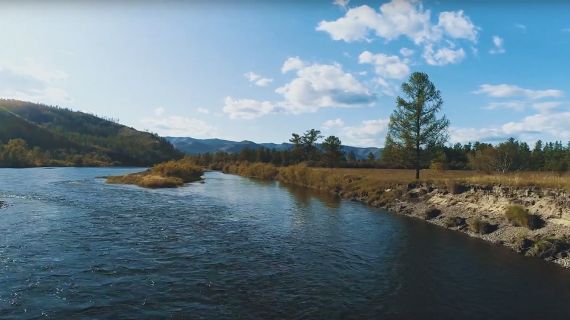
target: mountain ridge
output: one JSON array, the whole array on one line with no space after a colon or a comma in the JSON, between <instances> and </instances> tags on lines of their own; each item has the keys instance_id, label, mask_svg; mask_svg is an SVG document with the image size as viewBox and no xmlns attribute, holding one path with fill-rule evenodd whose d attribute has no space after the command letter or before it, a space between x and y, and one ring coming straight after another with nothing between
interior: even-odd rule
<instances>
[{"instance_id":1,"label":"mountain ridge","mask_svg":"<svg viewBox=\"0 0 570 320\"><path fill-rule=\"evenodd\" d=\"M214 153L219 151L231 153L236 153L246 148L254 149L263 148L279 150L289 150L293 145L289 143L256 143L248 140L236 141L215 138L205 139L201 139L189 137L176 137L166 136L165 138L179 150L187 154L193 155L203 153ZM378 159L382 151L382 148L372 147L356 147L343 145L342 150L347 154L353 151L357 159L362 160L367 158L369 153L371 153Z\"/></svg>"},{"instance_id":2,"label":"mountain ridge","mask_svg":"<svg viewBox=\"0 0 570 320\"><path fill-rule=\"evenodd\" d=\"M155 134L138 130L91 114L53 106L10 99L0 99L0 148L4 142L9 148L19 148L16 153L12 150L6 151L4 166L84 165L125 165L146 166L180 157L184 154L177 150L165 139ZM25 145L17 144L8 146L9 141L23 140Z\"/></svg>"}]
</instances>

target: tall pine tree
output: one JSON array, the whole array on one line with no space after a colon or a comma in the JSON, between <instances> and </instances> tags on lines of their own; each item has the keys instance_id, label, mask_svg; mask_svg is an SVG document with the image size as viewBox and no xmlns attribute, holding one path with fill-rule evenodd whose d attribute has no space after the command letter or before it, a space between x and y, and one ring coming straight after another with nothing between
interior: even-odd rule
<instances>
[{"instance_id":1,"label":"tall pine tree","mask_svg":"<svg viewBox=\"0 0 570 320\"><path fill-rule=\"evenodd\" d=\"M416 72L411 74L408 81L402 84L401 89L405 98L398 96L396 102L396 108L390 117L387 139L391 143L393 147L403 151L407 155L413 159L413 166L416 172L416 179L419 179L420 171L422 164L422 155L429 155L433 149L438 146L442 146L448 139L447 129L449 125L449 120L444 116L437 119L437 114L440 110L443 103L440 92L430 80L426 73Z\"/></svg>"}]
</instances>

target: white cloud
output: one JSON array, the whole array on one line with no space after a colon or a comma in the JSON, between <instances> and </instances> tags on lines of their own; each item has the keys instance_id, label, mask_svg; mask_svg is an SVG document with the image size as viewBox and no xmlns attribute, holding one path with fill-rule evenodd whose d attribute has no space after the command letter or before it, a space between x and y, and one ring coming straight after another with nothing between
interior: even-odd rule
<instances>
[{"instance_id":1,"label":"white cloud","mask_svg":"<svg viewBox=\"0 0 570 320\"><path fill-rule=\"evenodd\" d=\"M505 48L504 47L504 39L498 36L493 36L492 40L493 42L494 47L491 49L489 51L490 54L501 54L506 52Z\"/></svg>"},{"instance_id":2,"label":"white cloud","mask_svg":"<svg viewBox=\"0 0 570 320\"><path fill-rule=\"evenodd\" d=\"M271 83L274 79L268 78L262 77L262 76L251 71L246 73L245 72L244 77L249 81L257 86L264 87Z\"/></svg>"},{"instance_id":3,"label":"white cloud","mask_svg":"<svg viewBox=\"0 0 570 320\"><path fill-rule=\"evenodd\" d=\"M495 101L489 103L484 109L492 110L499 109L510 109L516 111L523 111L529 108L536 110L542 113L548 112L561 106L563 102L557 101L551 101L539 102L531 103L527 101L501 101L499 102Z\"/></svg>"},{"instance_id":4,"label":"white cloud","mask_svg":"<svg viewBox=\"0 0 570 320\"><path fill-rule=\"evenodd\" d=\"M526 32L527 28L527 26L523 24L519 23L517 23L513 26L515 26L515 28L520 29L523 33Z\"/></svg>"},{"instance_id":5,"label":"white cloud","mask_svg":"<svg viewBox=\"0 0 570 320\"><path fill-rule=\"evenodd\" d=\"M442 28L451 38L467 39L473 42L477 41L477 29L471 21L469 17L466 16L462 10L454 12L444 12L440 13L439 18L438 26Z\"/></svg>"},{"instance_id":6,"label":"white cloud","mask_svg":"<svg viewBox=\"0 0 570 320\"><path fill-rule=\"evenodd\" d=\"M534 103L530 106L540 112L548 112L552 110L557 108L562 105L562 103L558 101L547 101L549 102L544 102Z\"/></svg>"},{"instance_id":7,"label":"white cloud","mask_svg":"<svg viewBox=\"0 0 570 320\"><path fill-rule=\"evenodd\" d=\"M315 29L328 33L333 40L350 42L357 41L371 41L373 35L388 41L402 37L406 37L416 44L424 47L424 57L430 65L443 65L460 62L465 57L465 51L461 48L455 49L455 40L465 40L473 43L477 43L478 29L462 10L445 12L439 14L437 23L432 23L430 10L425 10L420 1L410 0L394 0L381 5L378 11L366 5L349 9L342 18L332 21L321 21ZM442 41L447 43L446 47L433 51L434 46L441 46Z\"/></svg>"},{"instance_id":8,"label":"white cloud","mask_svg":"<svg viewBox=\"0 0 570 320\"><path fill-rule=\"evenodd\" d=\"M199 138L211 138L219 135L219 130L216 128L201 120L182 116L166 116L164 108L159 108L154 111L154 116L141 119L140 122L144 127L145 129L163 136L173 136L180 137L189 136Z\"/></svg>"},{"instance_id":9,"label":"white cloud","mask_svg":"<svg viewBox=\"0 0 570 320\"><path fill-rule=\"evenodd\" d=\"M342 127L344 126L344 122L342 119L338 118L337 119L333 119L325 121L322 125L323 128L328 129L334 128L337 127Z\"/></svg>"},{"instance_id":10,"label":"white cloud","mask_svg":"<svg viewBox=\"0 0 570 320\"><path fill-rule=\"evenodd\" d=\"M31 60L27 60L23 63L8 63L0 64L0 82L3 86L0 89L0 97L4 98L59 105L65 105L71 103L72 99L68 93L63 87L68 78L68 74L61 70L46 67Z\"/></svg>"},{"instance_id":11,"label":"white cloud","mask_svg":"<svg viewBox=\"0 0 570 320\"><path fill-rule=\"evenodd\" d=\"M384 145L385 138L389 122L389 119L377 119L373 120L365 120L359 125L342 127L339 132L343 144L355 146L368 147L376 146L379 147Z\"/></svg>"},{"instance_id":12,"label":"white cloud","mask_svg":"<svg viewBox=\"0 0 570 320\"><path fill-rule=\"evenodd\" d=\"M223 108L223 112L229 115L233 119L252 119L257 118L270 113L275 110L275 105L268 101L261 101L250 99L235 99L231 97L225 97L225 104Z\"/></svg>"},{"instance_id":13,"label":"white cloud","mask_svg":"<svg viewBox=\"0 0 570 320\"><path fill-rule=\"evenodd\" d=\"M409 57L413 55L414 54L414 50L404 47L399 50L400 54L404 57Z\"/></svg>"},{"instance_id":14,"label":"white cloud","mask_svg":"<svg viewBox=\"0 0 570 320\"><path fill-rule=\"evenodd\" d=\"M347 9L349 4L350 0L334 0L333 3L333 4L338 6L344 9Z\"/></svg>"},{"instance_id":15,"label":"white cloud","mask_svg":"<svg viewBox=\"0 0 570 320\"><path fill-rule=\"evenodd\" d=\"M531 99L552 98L559 97L563 96L563 92L559 90L552 89L542 90L535 90L522 88L515 85L505 84L491 85L493 84L484 84L479 86L479 89L473 92L476 94L483 94L489 96L489 97L502 98L518 96L526 97Z\"/></svg>"},{"instance_id":16,"label":"white cloud","mask_svg":"<svg viewBox=\"0 0 570 320\"><path fill-rule=\"evenodd\" d=\"M527 106L526 102L522 101L508 101L504 102L492 102L483 108L486 109L491 110L500 109L510 109L516 111L523 111Z\"/></svg>"},{"instance_id":17,"label":"white cloud","mask_svg":"<svg viewBox=\"0 0 570 320\"><path fill-rule=\"evenodd\" d=\"M434 51L432 45L427 45L424 50L423 56L427 63L431 65L437 66L441 66L449 64L455 64L461 62L465 56L465 52L463 48L455 49L448 47L441 48Z\"/></svg>"},{"instance_id":18,"label":"white cloud","mask_svg":"<svg viewBox=\"0 0 570 320\"><path fill-rule=\"evenodd\" d=\"M376 82L377 87L378 87L383 94L387 96L391 96L395 97L397 95L399 87L395 84L391 83L380 77L378 77L374 79Z\"/></svg>"},{"instance_id":19,"label":"white cloud","mask_svg":"<svg viewBox=\"0 0 570 320\"><path fill-rule=\"evenodd\" d=\"M211 112L208 109L199 107L200 108L198 108L195 110L199 113L205 114L209 114Z\"/></svg>"},{"instance_id":20,"label":"white cloud","mask_svg":"<svg viewBox=\"0 0 570 320\"><path fill-rule=\"evenodd\" d=\"M525 117L521 121L509 122L499 126L483 128L450 128L451 141L465 143L471 141L487 141L492 142L503 141L509 137L513 137L531 142L546 137L551 137L558 139L566 140L570 139L570 126L567 125L570 123L570 112L560 112L556 113L541 113Z\"/></svg>"},{"instance_id":21,"label":"white cloud","mask_svg":"<svg viewBox=\"0 0 570 320\"><path fill-rule=\"evenodd\" d=\"M386 55L382 53L373 54L368 51L363 51L359 56L359 63L364 64L370 64L374 65L376 74L382 77L392 79L402 79L410 73L410 69L405 61L401 60L399 56L392 56Z\"/></svg>"},{"instance_id":22,"label":"white cloud","mask_svg":"<svg viewBox=\"0 0 570 320\"><path fill-rule=\"evenodd\" d=\"M349 9L344 16L334 21L321 21L317 27L317 31L323 31L329 33L334 40L343 40L349 42L361 40L365 40L370 33L374 33L377 36L389 40L393 40L401 36L407 36L416 43L420 43L431 36L430 12L424 10L410 1L396 0L380 6L379 12L366 5L361 6Z\"/></svg>"},{"instance_id":23,"label":"white cloud","mask_svg":"<svg viewBox=\"0 0 570 320\"><path fill-rule=\"evenodd\" d=\"M302 69L304 66L304 62L298 57L289 57L284 63L281 69L282 73L286 73L290 71Z\"/></svg>"},{"instance_id":24,"label":"white cloud","mask_svg":"<svg viewBox=\"0 0 570 320\"><path fill-rule=\"evenodd\" d=\"M339 107L351 107L369 105L374 101L376 97L369 89L369 88L356 79L352 74L344 72L342 68L339 64L308 64L297 58L289 58L285 63L282 69L287 71L296 70L296 77L288 83L276 90L276 93L283 95L284 101L279 103L280 107L291 113L295 113L314 112L320 108Z\"/></svg>"},{"instance_id":25,"label":"white cloud","mask_svg":"<svg viewBox=\"0 0 570 320\"><path fill-rule=\"evenodd\" d=\"M231 97L226 97L223 112L229 114L231 118L252 119L272 113L281 112L296 114L316 111L322 108L349 107L358 107L370 105L375 101L376 95L370 91L368 87L362 83L351 74L344 72L340 64L328 64L308 63L297 57L291 57L286 60L282 67L282 72L287 73L295 71L295 77L289 82L274 91L282 96L282 100L273 102L250 99L235 99Z\"/></svg>"},{"instance_id":26,"label":"white cloud","mask_svg":"<svg viewBox=\"0 0 570 320\"><path fill-rule=\"evenodd\" d=\"M523 111L527 109L531 108L540 112L548 112L561 106L563 102L556 101L552 101L531 103L528 101L520 101L510 101L490 102L484 109L492 110L499 109L509 109L515 111Z\"/></svg>"}]
</instances>

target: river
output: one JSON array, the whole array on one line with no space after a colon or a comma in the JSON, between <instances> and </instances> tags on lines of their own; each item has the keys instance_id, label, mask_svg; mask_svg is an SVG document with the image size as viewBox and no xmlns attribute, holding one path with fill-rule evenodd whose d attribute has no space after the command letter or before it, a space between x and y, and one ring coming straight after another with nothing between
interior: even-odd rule
<instances>
[{"instance_id":1,"label":"river","mask_svg":"<svg viewBox=\"0 0 570 320\"><path fill-rule=\"evenodd\" d=\"M54 319L77 318L117 319L361 319L365 318L400 319L430 318L441 319L568 318L570 314L570 271L541 260L520 256L506 249L416 220L311 191L214 172L205 173L205 183L193 183L183 188L152 190L122 185L108 185L99 177L137 171L132 168L38 168L34 169L0 169L0 198L9 204L0 210L0 319Z\"/></svg>"}]
</instances>

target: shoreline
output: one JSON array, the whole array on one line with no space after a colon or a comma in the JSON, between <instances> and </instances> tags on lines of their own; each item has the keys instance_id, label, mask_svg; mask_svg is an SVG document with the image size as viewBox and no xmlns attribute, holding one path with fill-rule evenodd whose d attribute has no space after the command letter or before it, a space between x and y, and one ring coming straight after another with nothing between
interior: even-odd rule
<instances>
[{"instance_id":1,"label":"shoreline","mask_svg":"<svg viewBox=\"0 0 570 320\"><path fill-rule=\"evenodd\" d=\"M223 172L257 179L278 181L285 184L289 184L327 192L346 200L361 202L372 207L385 209L394 214L399 214L422 220L429 223L495 244L504 246L522 255L539 258L570 269L570 191L532 186L484 185L452 182L448 183L422 182L414 183L389 183L370 186L369 182L362 182L367 177L335 173L333 169L321 170L299 166L278 168L274 167L272 171L266 168L256 174L251 170L239 170L240 165L225 166ZM506 210L513 206L520 207L541 222L539 227L533 228L518 226L505 215ZM316 177L309 176L316 173ZM254 168L255 164L248 165Z\"/></svg>"}]
</instances>

